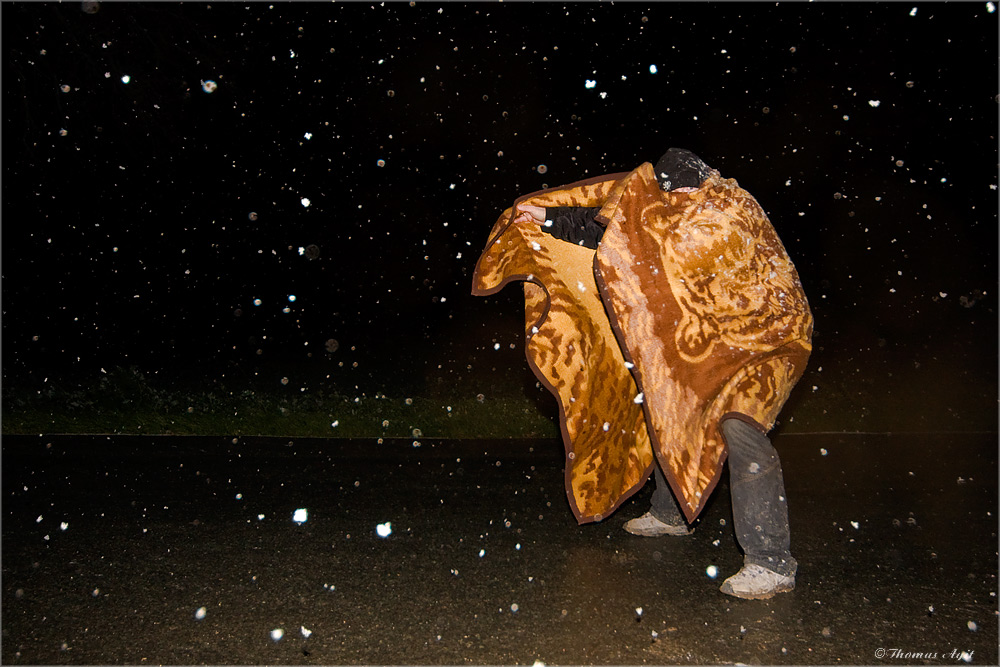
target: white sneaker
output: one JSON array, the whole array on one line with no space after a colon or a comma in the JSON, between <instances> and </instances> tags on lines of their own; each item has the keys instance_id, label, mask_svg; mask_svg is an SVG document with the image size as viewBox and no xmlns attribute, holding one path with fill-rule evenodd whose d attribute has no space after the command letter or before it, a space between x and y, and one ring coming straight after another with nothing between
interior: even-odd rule
<instances>
[{"instance_id":1,"label":"white sneaker","mask_svg":"<svg viewBox=\"0 0 1000 667\"><path fill-rule=\"evenodd\" d=\"M734 575L725 580L719 590L725 594L744 599L768 599L781 592L788 592L793 590L795 586L795 577L782 575L756 564L746 564Z\"/></svg>"},{"instance_id":2,"label":"white sneaker","mask_svg":"<svg viewBox=\"0 0 1000 667\"><path fill-rule=\"evenodd\" d=\"M631 534L642 536L651 537L666 535L682 536L691 534L694 530L685 525L670 525L662 522L652 515L650 511L640 517L632 519L624 525L624 529Z\"/></svg>"}]
</instances>

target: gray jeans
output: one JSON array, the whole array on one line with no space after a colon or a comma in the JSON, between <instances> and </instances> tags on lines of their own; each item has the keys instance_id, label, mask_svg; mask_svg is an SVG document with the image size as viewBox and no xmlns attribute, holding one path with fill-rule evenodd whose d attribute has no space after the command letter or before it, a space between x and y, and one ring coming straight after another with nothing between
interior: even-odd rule
<instances>
[{"instance_id":1,"label":"gray jeans","mask_svg":"<svg viewBox=\"0 0 1000 667\"><path fill-rule=\"evenodd\" d=\"M736 418L724 418L719 427L727 443L734 528L739 543L745 554L745 564L756 564L785 576L795 576L797 562L790 554L790 533L783 479L779 457L766 435L753 426ZM673 494L658 465L654 469L656 481L650 512L659 520L670 525L683 525L685 521Z\"/></svg>"}]
</instances>

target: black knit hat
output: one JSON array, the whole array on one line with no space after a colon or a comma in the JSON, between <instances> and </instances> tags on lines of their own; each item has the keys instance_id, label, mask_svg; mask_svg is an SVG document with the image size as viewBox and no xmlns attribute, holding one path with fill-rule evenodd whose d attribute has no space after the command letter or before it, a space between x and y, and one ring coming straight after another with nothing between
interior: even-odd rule
<instances>
[{"instance_id":1,"label":"black knit hat","mask_svg":"<svg viewBox=\"0 0 1000 667\"><path fill-rule=\"evenodd\" d=\"M689 150L671 147L658 161L655 166L655 172L661 188L665 191L669 191L682 187L699 187L703 181L709 177L712 169L697 156Z\"/></svg>"}]
</instances>

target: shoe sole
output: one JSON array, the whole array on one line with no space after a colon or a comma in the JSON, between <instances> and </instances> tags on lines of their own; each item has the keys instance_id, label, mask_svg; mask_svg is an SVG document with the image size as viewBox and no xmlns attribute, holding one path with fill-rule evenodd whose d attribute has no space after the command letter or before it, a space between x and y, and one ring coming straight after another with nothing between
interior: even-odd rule
<instances>
[{"instance_id":1,"label":"shoe sole","mask_svg":"<svg viewBox=\"0 0 1000 667\"><path fill-rule=\"evenodd\" d=\"M626 526L624 528L628 533L639 536L648 537L656 537L669 535L672 536L685 536L693 533L693 529L682 532L660 531L644 531L631 529Z\"/></svg>"},{"instance_id":2,"label":"shoe sole","mask_svg":"<svg viewBox=\"0 0 1000 667\"><path fill-rule=\"evenodd\" d=\"M738 593L724 584L720 587L720 591L727 595L741 599L754 600L762 600L769 599L780 593L790 592L794 590L794 585L790 586L784 586L760 593Z\"/></svg>"}]
</instances>

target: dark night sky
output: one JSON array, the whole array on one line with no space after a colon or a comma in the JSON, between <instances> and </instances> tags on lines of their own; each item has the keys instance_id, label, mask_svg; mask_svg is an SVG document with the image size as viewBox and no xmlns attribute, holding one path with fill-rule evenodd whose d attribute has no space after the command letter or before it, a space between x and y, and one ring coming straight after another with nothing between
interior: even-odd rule
<instances>
[{"instance_id":1,"label":"dark night sky","mask_svg":"<svg viewBox=\"0 0 1000 667\"><path fill-rule=\"evenodd\" d=\"M95 14L71 3L3 3L3 373L6 384L40 386L47 377L93 377L103 369L134 365L151 374L248 375L261 364L312 365L344 382L385 389L403 381L524 367L519 290L483 300L469 296L472 270L496 216L520 194L604 173L630 170L674 145L689 148L758 197L796 264L813 307L819 343L868 350L877 338L904 349L925 349L950 331L996 325L998 16L989 4L619 4L283 3L101 4Z\"/></svg>"}]
</instances>

